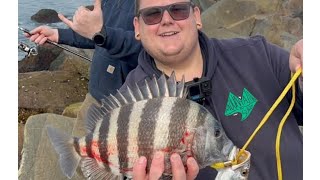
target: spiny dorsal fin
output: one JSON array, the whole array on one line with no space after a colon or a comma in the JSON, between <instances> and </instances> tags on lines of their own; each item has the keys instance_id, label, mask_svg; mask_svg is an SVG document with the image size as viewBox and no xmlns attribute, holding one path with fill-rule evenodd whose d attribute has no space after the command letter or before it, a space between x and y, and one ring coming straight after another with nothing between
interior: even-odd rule
<instances>
[{"instance_id":1,"label":"spiny dorsal fin","mask_svg":"<svg viewBox=\"0 0 320 180\"><path fill-rule=\"evenodd\" d=\"M171 75L167 81L169 90L169 97L176 97L176 93L177 87L175 74L174 70Z\"/></svg>"},{"instance_id":2,"label":"spiny dorsal fin","mask_svg":"<svg viewBox=\"0 0 320 180\"><path fill-rule=\"evenodd\" d=\"M162 74L158 80L159 91L160 93L160 97L169 97L169 90L166 78L164 74Z\"/></svg>"},{"instance_id":3,"label":"spiny dorsal fin","mask_svg":"<svg viewBox=\"0 0 320 180\"><path fill-rule=\"evenodd\" d=\"M185 82L184 75L181 81L177 83L174 70L171 75L167 80L166 76L163 73L158 80L154 74L150 81L145 80L142 86L140 88L135 82L135 86L131 88L128 86L121 92L118 90L116 94L105 97L101 100L101 107L97 107L95 106L91 107L88 111L87 129L90 132L94 130L95 125L98 120L96 119L102 119L102 115L103 116L111 111L116 108L118 108L124 105L133 103L138 101L162 97L173 97L186 98L186 92L184 86Z\"/></svg>"},{"instance_id":4,"label":"spiny dorsal fin","mask_svg":"<svg viewBox=\"0 0 320 180\"><path fill-rule=\"evenodd\" d=\"M150 89L151 95L152 93L152 98L155 98L160 97L159 87L157 81L157 79L155 75L154 74L152 80L148 82L148 84Z\"/></svg>"},{"instance_id":5,"label":"spiny dorsal fin","mask_svg":"<svg viewBox=\"0 0 320 180\"><path fill-rule=\"evenodd\" d=\"M128 104L136 102L136 98L134 96L130 87L128 86L127 86L125 91L123 92L122 93L122 94L126 100L127 100Z\"/></svg>"},{"instance_id":6,"label":"spiny dorsal fin","mask_svg":"<svg viewBox=\"0 0 320 180\"><path fill-rule=\"evenodd\" d=\"M150 88L146 79L145 78L144 85L140 87L141 92L145 100L146 99L152 99L152 94Z\"/></svg>"},{"instance_id":7,"label":"spiny dorsal fin","mask_svg":"<svg viewBox=\"0 0 320 180\"><path fill-rule=\"evenodd\" d=\"M132 89L133 93L136 98L137 101L140 101L144 99L144 98L138 85L137 84L136 82L135 85Z\"/></svg>"},{"instance_id":8,"label":"spiny dorsal fin","mask_svg":"<svg viewBox=\"0 0 320 180\"><path fill-rule=\"evenodd\" d=\"M103 107L98 107L97 105L93 104L89 107L87 114L86 123L86 127L87 133L91 133L93 132L97 122L102 119L105 114L109 112L110 111L104 111Z\"/></svg>"},{"instance_id":9,"label":"spiny dorsal fin","mask_svg":"<svg viewBox=\"0 0 320 180\"><path fill-rule=\"evenodd\" d=\"M176 92L176 96L182 98L186 98L186 94L185 90L186 91L184 87L185 81L185 77L183 74L182 79L182 80L178 83Z\"/></svg>"},{"instance_id":10,"label":"spiny dorsal fin","mask_svg":"<svg viewBox=\"0 0 320 180\"><path fill-rule=\"evenodd\" d=\"M121 104L121 105L128 104L127 100L126 99L119 90L117 90L117 94L115 96Z\"/></svg>"}]
</instances>

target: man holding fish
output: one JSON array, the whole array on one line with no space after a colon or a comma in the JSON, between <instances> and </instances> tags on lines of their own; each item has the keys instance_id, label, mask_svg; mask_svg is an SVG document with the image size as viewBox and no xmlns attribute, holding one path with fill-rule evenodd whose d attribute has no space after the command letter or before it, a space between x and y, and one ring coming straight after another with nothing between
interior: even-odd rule
<instances>
[{"instance_id":1,"label":"man holding fish","mask_svg":"<svg viewBox=\"0 0 320 180\"><path fill-rule=\"evenodd\" d=\"M182 82L190 82L197 78L207 77L212 86L212 92L205 97L202 105L212 114L215 128L222 127L211 136L210 130L204 129L205 147L205 154L212 151L211 146L216 148L218 158L227 152L231 155L230 140L237 147L242 147L246 142L268 110L290 80L290 72L294 73L303 67L303 44L302 40L296 43L290 54L284 50L268 42L262 36L254 36L247 39L238 38L226 40L209 39L201 30L200 9L189 0L136 0L136 16L133 21L136 39L141 41L144 48L139 56L137 68L130 72L124 85L116 95L108 97L100 108L93 108L88 114L91 119L91 130L93 134L82 145L86 144L98 137L93 133L99 133L99 138L103 129L110 131L117 129L117 133L107 133L118 139L127 138L132 128L130 124L136 121L130 120L132 112L138 114L132 117L141 117L136 119L143 122L142 117L151 112L144 109L152 107L160 112L168 105L162 100L157 103L153 96L164 89L176 87L175 83L169 83L165 85L162 74L175 80ZM175 179L212 179L216 177L220 179L248 179L278 179L274 146L279 122L289 106L292 97L289 93L270 118L267 124L268 127L262 128L253 141L247 149L251 154L250 174L241 167L232 169L229 174L223 173L217 176L217 171L209 167L198 167L202 159L196 152L196 143L189 141L191 147L186 147L186 152L190 151L195 156L177 156L176 151L170 151L171 172ZM283 175L284 179L302 179L302 136L297 125L302 121L302 75L296 83L296 104L283 129L282 135L281 148ZM159 179L163 172L168 172L167 165L168 149L155 148L159 153L154 152L151 157L156 157L150 162L150 156L146 153L147 158L142 155L133 167L126 162L119 160L121 151L117 152L114 158L106 157L102 164L116 173L124 172L136 179ZM174 108L173 104L180 100L176 99L170 107L170 112L151 114L158 118L163 114L172 114ZM149 95L145 103L153 106L140 105L144 96L136 96L136 92ZM147 134L155 138L163 133L157 134L157 125L153 131L150 130ZM88 156L100 159L102 148L96 150L90 146L97 155ZM182 126L187 129L181 135L182 140L190 134L190 128ZM216 142L215 133L222 134L225 140ZM50 129L49 136L54 139L60 134ZM84 170L91 177L95 175L89 166ZM196 138L200 132L197 128L194 133L191 129L192 137ZM110 124L106 125L105 118L110 119ZM188 108L187 112L193 112L195 108ZM121 163L116 167L112 162ZM157 84L161 82L162 86L148 84ZM115 145L123 141L116 140ZM139 129L144 124L138 124ZM128 113L119 113L123 110ZM151 170L146 172L145 167ZM218 169L219 173L225 170ZM124 129L126 133L119 132ZM175 78L170 74L175 73ZM116 126L127 124L123 127ZM83 157L89 154L83 153ZM186 172L184 165L188 167ZM146 118L150 120L157 118ZM124 99L124 103L119 102ZM104 134L104 139L108 137ZM108 128L99 128L103 126Z\"/></svg>"}]
</instances>

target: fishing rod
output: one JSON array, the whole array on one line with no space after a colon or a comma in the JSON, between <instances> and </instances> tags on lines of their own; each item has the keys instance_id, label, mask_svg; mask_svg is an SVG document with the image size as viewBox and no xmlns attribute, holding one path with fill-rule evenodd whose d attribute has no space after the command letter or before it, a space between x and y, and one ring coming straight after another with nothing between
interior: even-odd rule
<instances>
[{"instance_id":1,"label":"fishing rod","mask_svg":"<svg viewBox=\"0 0 320 180\"><path fill-rule=\"evenodd\" d=\"M91 59L80 54L65 47L60 45L59 44L48 39L47 41L46 39L46 43L48 43L60 48L80 57L90 62L92 61ZM26 29L18 26L18 29L30 35L32 35L29 30Z\"/></svg>"}]
</instances>

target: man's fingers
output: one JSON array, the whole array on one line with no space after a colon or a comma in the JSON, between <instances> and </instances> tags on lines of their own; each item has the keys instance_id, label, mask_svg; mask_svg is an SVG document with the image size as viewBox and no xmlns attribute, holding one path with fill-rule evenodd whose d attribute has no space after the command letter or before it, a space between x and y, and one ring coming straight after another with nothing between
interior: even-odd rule
<instances>
[{"instance_id":1,"label":"man's fingers","mask_svg":"<svg viewBox=\"0 0 320 180\"><path fill-rule=\"evenodd\" d=\"M63 22L69 27L72 29L73 29L73 22L69 20L63 15L59 13L58 16L62 22Z\"/></svg>"},{"instance_id":2,"label":"man's fingers","mask_svg":"<svg viewBox=\"0 0 320 180\"><path fill-rule=\"evenodd\" d=\"M30 31L30 33L31 35L39 33L41 33L41 31L42 31L44 27L42 26L40 26Z\"/></svg>"},{"instance_id":3,"label":"man's fingers","mask_svg":"<svg viewBox=\"0 0 320 180\"><path fill-rule=\"evenodd\" d=\"M145 157L140 157L135 163L133 169L133 179L138 180L145 180L146 178L146 169L147 161Z\"/></svg>"},{"instance_id":4,"label":"man's fingers","mask_svg":"<svg viewBox=\"0 0 320 180\"><path fill-rule=\"evenodd\" d=\"M290 59L289 61L290 69L292 72L296 72L298 68L302 68L303 64L303 39L302 39L298 41L293 47L290 53Z\"/></svg>"},{"instance_id":5,"label":"man's fingers","mask_svg":"<svg viewBox=\"0 0 320 180\"><path fill-rule=\"evenodd\" d=\"M95 0L94 7L93 11L97 10L101 10L101 0Z\"/></svg>"},{"instance_id":6,"label":"man's fingers","mask_svg":"<svg viewBox=\"0 0 320 180\"><path fill-rule=\"evenodd\" d=\"M47 39L49 38L45 37L42 39L41 40L38 44L42 45L43 44L47 41Z\"/></svg>"},{"instance_id":7,"label":"man's fingers","mask_svg":"<svg viewBox=\"0 0 320 180\"><path fill-rule=\"evenodd\" d=\"M41 35L37 37L34 42L38 44L39 44L39 42L46 36L43 34L39 34Z\"/></svg>"},{"instance_id":8,"label":"man's fingers","mask_svg":"<svg viewBox=\"0 0 320 180\"><path fill-rule=\"evenodd\" d=\"M175 153L171 155L170 159L172 167L172 173L175 180L185 180L186 178L186 174L184 166L181 160L180 155L179 155L176 153Z\"/></svg>"},{"instance_id":9,"label":"man's fingers","mask_svg":"<svg viewBox=\"0 0 320 180\"><path fill-rule=\"evenodd\" d=\"M38 38L40 34L38 32L37 34L33 34L30 38L29 40L32 42L34 42L36 38Z\"/></svg>"},{"instance_id":10,"label":"man's fingers","mask_svg":"<svg viewBox=\"0 0 320 180\"><path fill-rule=\"evenodd\" d=\"M27 33L23 33L26 38L29 38L30 36L31 35Z\"/></svg>"},{"instance_id":11,"label":"man's fingers","mask_svg":"<svg viewBox=\"0 0 320 180\"><path fill-rule=\"evenodd\" d=\"M152 160L151 167L149 173L149 180L157 180L161 177L163 172L164 172L164 154L160 151L158 152L156 152Z\"/></svg>"},{"instance_id":12,"label":"man's fingers","mask_svg":"<svg viewBox=\"0 0 320 180\"><path fill-rule=\"evenodd\" d=\"M188 169L187 174L187 180L194 180L197 176L199 172L199 167L197 163L193 157L191 157L187 159L187 165Z\"/></svg>"}]
</instances>

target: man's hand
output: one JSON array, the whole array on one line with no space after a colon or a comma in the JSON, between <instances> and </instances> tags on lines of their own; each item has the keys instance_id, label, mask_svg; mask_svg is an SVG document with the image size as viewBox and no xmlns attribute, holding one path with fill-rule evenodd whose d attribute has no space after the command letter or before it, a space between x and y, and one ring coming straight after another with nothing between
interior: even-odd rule
<instances>
[{"instance_id":1,"label":"man's hand","mask_svg":"<svg viewBox=\"0 0 320 180\"><path fill-rule=\"evenodd\" d=\"M303 39L300 39L292 48L290 54L289 63L290 69L292 73L295 73L300 67L303 68ZM299 79L299 85L302 92L303 89L303 78L302 73Z\"/></svg>"},{"instance_id":2,"label":"man's hand","mask_svg":"<svg viewBox=\"0 0 320 180\"><path fill-rule=\"evenodd\" d=\"M136 180L158 180L161 176L164 171L164 154L161 152L157 152L154 157L152 161L150 169L149 174L146 174L146 169L147 161L145 157L140 157L138 161L134 164L133 171L133 178ZM199 168L194 158L190 157L187 161L187 165L188 171L186 172L180 157L178 154L174 153L170 158L171 163L172 167L173 179L178 180L194 180L199 172Z\"/></svg>"},{"instance_id":3,"label":"man's hand","mask_svg":"<svg viewBox=\"0 0 320 180\"><path fill-rule=\"evenodd\" d=\"M101 0L95 0L94 7L95 8L91 11L88 9L82 6L79 7L75 13L72 21L69 20L61 14L58 14L59 18L68 26L73 30L82 36L87 38L91 40L94 35L94 34L101 31L103 24L103 16L101 6Z\"/></svg>"},{"instance_id":4,"label":"man's hand","mask_svg":"<svg viewBox=\"0 0 320 180\"><path fill-rule=\"evenodd\" d=\"M40 26L30 31L30 34L24 33L25 37L29 38L30 40L31 41L41 45L45 43L48 40L50 40L54 42L58 42L59 34L58 36L58 31L57 29L53 29L49 27L45 26Z\"/></svg>"}]
</instances>

